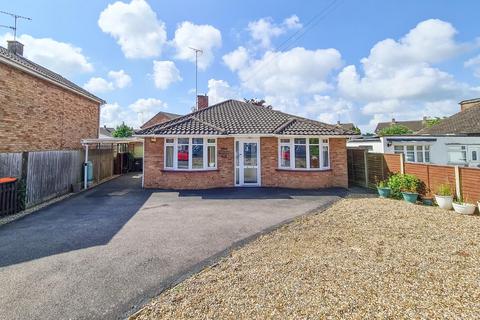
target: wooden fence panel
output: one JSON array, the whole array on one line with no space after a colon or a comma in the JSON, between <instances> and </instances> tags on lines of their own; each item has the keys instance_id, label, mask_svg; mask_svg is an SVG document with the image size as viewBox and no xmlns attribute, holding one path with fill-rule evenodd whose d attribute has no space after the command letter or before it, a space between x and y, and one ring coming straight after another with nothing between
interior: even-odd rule
<instances>
[{"instance_id":1,"label":"wooden fence panel","mask_svg":"<svg viewBox=\"0 0 480 320\"><path fill-rule=\"evenodd\" d=\"M467 202L476 204L477 201L480 201L480 185L479 187L480 179L480 169L476 168L460 168L460 176L462 195L465 201Z\"/></svg>"},{"instance_id":2,"label":"wooden fence panel","mask_svg":"<svg viewBox=\"0 0 480 320\"><path fill-rule=\"evenodd\" d=\"M400 160L401 155L399 154L383 154L383 156L385 160L386 169L389 174L392 174L401 172L401 158Z\"/></svg>"},{"instance_id":3,"label":"wooden fence panel","mask_svg":"<svg viewBox=\"0 0 480 320\"><path fill-rule=\"evenodd\" d=\"M19 178L21 177L22 163L22 153L0 153L0 177L14 177Z\"/></svg>"},{"instance_id":4,"label":"wooden fence panel","mask_svg":"<svg viewBox=\"0 0 480 320\"><path fill-rule=\"evenodd\" d=\"M365 186L365 157L364 155L366 151L361 149L347 149L347 158L348 172L349 184Z\"/></svg>"},{"instance_id":5,"label":"wooden fence panel","mask_svg":"<svg viewBox=\"0 0 480 320\"><path fill-rule=\"evenodd\" d=\"M388 177L388 171L386 167L386 164L384 159L383 154L375 153L367 153L368 175L368 186L371 188L375 188L378 182L384 180Z\"/></svg>"},{"instance_id":6,"label":"wooden fence panel","mask_svg":"<svg viewBox=\"0 0 480 320\"><path fill-rule=\"evenodd\" d=\"M453 194L455 194L455 184L456 186L455 179L455 167L451 166L433 165L428 165L429 171L429 179L430 189L431 195L435 194L441 184L446 184L450 185L452 190Z\"/></svg>"},{"instance_id":7,"label":"wooden fence panel","mask_svg":"<svg viewBox=\"0 0 480 320\"><path fill-rule=\"evenodd\" d=\"M94 181L97 183L113 175L113 163L114 149L93 149L89 151L89 160L92 161L93 167Z\"/></svg>"},{"instance_id":8,"label":"wooden fence panel","mask_svg":"<svg viewBox=\"0 0 480 320\"><path fill-rule=\"evenodd\" d=\"M34 205L52 198L69 192L72 184L80 182L82 178L82 165L84 157L82 150L73 150L69 151L50 151L30 152L28 161L27 182L26 191L27 189L26 201L27 207Z\"/></svg>"}]
</instances>

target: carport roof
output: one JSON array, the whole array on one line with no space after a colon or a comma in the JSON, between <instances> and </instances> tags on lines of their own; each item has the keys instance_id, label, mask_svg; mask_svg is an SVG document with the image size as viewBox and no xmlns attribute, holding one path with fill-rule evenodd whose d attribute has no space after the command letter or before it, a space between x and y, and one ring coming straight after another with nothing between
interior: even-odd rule
<instances>
[{"instance_id":1,"label":"carport roof","mask_svg":"<svg viewBox=\"0 0 480 320\"><path fill-rule=\"evenodd\" d=\"M333 136L355 135L353 131L344 129L340 127L296 116L244 102L233 100L227 100L225 101L186 115L136 132L137 136L160 135L221 135L254 134L297 135L320 135Z\"/></svg>"}]
</instances>

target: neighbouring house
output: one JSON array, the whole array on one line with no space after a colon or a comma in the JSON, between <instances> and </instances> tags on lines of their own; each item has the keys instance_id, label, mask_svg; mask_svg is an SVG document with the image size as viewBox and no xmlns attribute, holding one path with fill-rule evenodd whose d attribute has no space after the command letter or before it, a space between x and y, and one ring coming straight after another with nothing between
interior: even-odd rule
<instances>
[{"instance_id":1,"label":"neighbouring house","mask_svg":"<svg viewBox=\"0 0 480 320\"><path fill-rule=\"evenodd\" d=\"M357 128L354 123L342 123L339 121L337 121L337 126L345 130L354 131L357 129Z\"/></svg>"},{"instance_id":2,"label":"neighbouring house","mask_svg":"<svg viewBox=\"0 0 480 320\"><path fill-rule=\"evenodd\" d=\"M335 126L303 118L240 101L228 100L211 106L199 104L198 110L173 120L138 131L137 136L144 139L145 152L144 157L144 187L149 188L182 189L200 189L220 187L253 186L300 188L348 187L346 139L355 134L351 131Z\"/></svg>"},{"instance_id":3,"label":"neighbouring house","mask_svg":"<svg viewBox=\"0 0 480 320\"><path fill-rule=\"evenodd\" d=\"M30 206L76 189L82 178L85 158L81 143L83 139L97 138L99 134L99 124L100 106L106 102L58 74L23 57L23 45L17 41L8 41L8 48L0 47L0 177L11 176L22 180L26 188L21 206ZM92 156L107 152L103 150L92 151ZM97 156L94 164L98 170L100 161ZM100 180L99 172L97 169L94 175ZM104 175L111 174L107 169Z\"/></svg>"},{"instance_id":4,"label":"neighbouring house","mask_svg":"<svg viewBox=\"0 0 480 320\"><path fill-rule=\"evenodd\" d=\"M391 126L400 125L405 127L412 131L412 133L415 133L427 127L427 117L423 117L423 119L421 120L405 121L396 121L395 118L392 118L391 122L380 122L378 123L374 132L377 134L383 129Z\"/></svg>"},{"instance_id":5,"label":"neighbouring house","mask_svg":"<svg viewBox=\"0 0 480 320\"><path fill-rule=\"evenodd\" d=\"M171 120L181 117L181 115L166 112L160 111L162 112L159 112L141 126L140 129L145 129L152 126Z\"/></svg>"},{"instance_id":6,"label":"neighbouring house","mask_svg":"<svg viewBox=\"0 0 480 320\"><path fill-rule=\"evenodd\" d=\"M108 139L113 137L113 135L112 135L115 130L115 128L113 128L105 126L100 126L99 129L99 136L97 136L101 139Z\"/></svg>"},{"instance_id":7,"label":"neighbouring house","mask_svg":"<svg viewBox=\"0 0 480 320\"><path fill-rule=\"evenodd\" d=\"M348 141L348 147L358 147L365 148L372 152L404 154L405 160L409 162L428 163L446 165L457 165L475 167L480 167L480 99L465 100L460 102L461 111L449 117L444 119L439 123L430 127L422 129L413 135L356 138Z\"/></svg>"},{"instance_id":8,"label":"neighbouring house","mask_svg":"<svg viewBox=\"0 0 480 320\"><path fill-rule=\"evenodd\" d=\"M0 126L0 152L11 152L53 150L64 150L81 149L81 139L98 137L100 106L106 102L97 97L58 74L23 57L23 45L17 41L8 41L8 48L0 47L0 113L1 117Z\"/></svg>"}]
</instances>

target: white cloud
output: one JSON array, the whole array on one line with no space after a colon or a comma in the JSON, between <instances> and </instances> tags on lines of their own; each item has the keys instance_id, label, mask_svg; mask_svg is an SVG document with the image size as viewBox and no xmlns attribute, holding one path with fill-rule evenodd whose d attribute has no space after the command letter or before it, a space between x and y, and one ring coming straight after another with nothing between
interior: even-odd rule
<instances>
[{"instance_id":1,"label":"white cloud","mask_svg":"<svg viewBox=\"0 0 480 320\"><path fill-rule=\"evenodd\" d=\"M131 127L138 128L152 117L158 112L167 108L167 104L158 99L152 98L143 99L143 98L136 101L127 107L121 107L118 103L106 104L101 107L101 113L100 122L102 126L105 125L108 127L115 127L123 122Z\"/></svg>"},{"instance_id":2,"label":"white cloud","mask_svg":"<svg viewBox=\"0 0 480 320\"><path fill-rule=\"evenodd\" d=\"M123 70L113 71L113 70L108 73L108 77L112 79L114 84L117 88L124 88L130 85L131 85L132 81L131 77L122 69Z\"/></svg>"},{"instance_id":3,"label":"white cloud","mask_svg":"<svg viewBox=\"0 0 480 320\"><path fill-rule=\"evenodd\" d=\"M153 72L154 82L156 87L162 90L168 88L171 83L182 80L179 70L176 67L174 62L170 61L154 61Z\"/></svg>"},{"instance_id":4,"label":"white cloud","mask_svg":"<svg viewBox=\"0 0 480 320\"><path fill-rule=\"evenodd\" d=\"M430 19L420 23L399 40L387 39L379 42L373 46L368 57L361 60L363 74L353 65L346 66L338 75L338 88L341 95L345 98L354 100L357 104L362 105L361 110L363 114L368 116L375 120L394 117L398 119L419 119L423 116L442 116L457 111L455 102L449 108L445 108L446 102L471 96L475 89L466 84L459 82L450 74L439 69L435 64L443 62L467 50L471 44L458 43L455 39L456 31L450 23L435 19ZM372 129L372 124L368 123L368 128ZM438 106L433 108L428 106ZM441 110L437 108L443 106Z\"/></svg>"},{"instance_id":5,"label":"white cloud","mask_svg":"<svg viewBox=\"0 0 480 320\"><path fill-rule=\"evenodd\" d=\"M229 53L224 55L222 59L227 66L231 71L235 71L239 70L243 68L247 65L249 58L249 54L246 48L242 46L240 46L235 50Z\"/></svg>"},{"instance_id":6,"label":"white cloud","mask_svg":"<svg viewBox=\"0 0 480 320\"><path fill-rule=\"evenodd\" d=\"M464 65L467 67L472 68L476 77L480 77L480 55L477 56L472 58L466 61Z\"/></svg>"},{"instance_id":7,"label":"white cloud","mask_svg":"<svg viewBox=\"0 0 480 320\"><path fill-rule=\"evenodd\" d=\"M275 24L272 18L268 17L259 19L255 21L249 22L247 29L249 32L252 39L258 43L264 48L269 49L272 45L272 39L284 34L287 30L292 29L297 29L303 27L299 19L295 14L290 17L285 19L282 24Z\"/></svg>"},{"instance_id":8,"label":"white cloud","mask_svg":"<svg viewBox=\"0 0 480 320\"><path fill-rule=\"evenodd\" d=\"M207 94L209 98L209 106L229 99L240 99L240 95L239 91L235 88L233 88L229 85L227 81L223 80L210 79L208 82L208 92Z\"/></svg>"},{"instance_id":9,"label":"white cloud","mask_svg":"<svg viewBox=\"0 0 480 320\"><path fill-rule=\"evenodd\" d=\"M121 47L126 58L142 58L155 57L160 55L163 46L167 40L166 28L164 23L158 19L156 14L145 0L133 0L129 3L118 1L110 5L100 13L98 24L102 31L111 35Z\"/></svg>"},{"instance_id":10,"label":"white cloud","mask_svg":"<svg viewBox=\"0 0 480 320\"><path fill-rule=\"evenodd\" d=\"M114 90L114 86L113 83L108 81L103 78L99 77L93 77L89 79L87 83L85 83L83 87L88 91L95 93L102 93Z\"/></svg>"},{"instance_id":11,"label":"white cloud","mask_svg":"<svg viewBox=\"0 0 480 320\"><path fill-rule=\"evenodd\" d=\"M221 31L210 25L196 25L188 21L185 21L179 25L175 32L175 36L171 43L176 49L176 58L182 60L187 60L195 63L195 53L191 48L201 49L204 52L198 56L198 65L199 69L204 70L213 62L214 58L213 50L216 48L221 47L222 42Z\"/></svg>"},{"instance_id":12,"label":"white cloud","mask_svg":"<svg viewBox=\"0 0 480 320\"><path fill-rule=\"evenodd\" d=\"M24 45L24 56L33 61L64 76L70 76L75 74L92 72L94 68L87 57L83 54L82 49L69 43L62 42L49 38L35 38L27 34L23 34L16 39ZM0 37L0 43L7 48L7 40L13 39L13 34L7 33Z\"/></svg>"},{"instance_id":13,"label":"white cloud","mask_svg":"<svg viewBox=\"0 0 480 320\"><path fill-rule=\"evenodd\" d=\"M112 80L110 81L100 77L93 77L83 86L85 89L94 93L104 93L116 89L120 89L130 85L132 81L130 75L126 74L124 70L114 71L113 70L108 72L108 77Z\"/></svg>"},{"instance_id":14,"label":"white cloud","mask_svg":"<svg viewBox=\"0 0 480 320\"><path fill-rule=\"evenodd\" d=\"M335 49L326 49L308 50L302 47L298 47L284 52L267 51L263 57L257 60L251 60L248 66L238 71L243 86L253 91L267 95L294 96L307 93L318 93L330 88L328 81L328 77L332 71L342 66L341 54Z\"/></svg>"}]
</instances>

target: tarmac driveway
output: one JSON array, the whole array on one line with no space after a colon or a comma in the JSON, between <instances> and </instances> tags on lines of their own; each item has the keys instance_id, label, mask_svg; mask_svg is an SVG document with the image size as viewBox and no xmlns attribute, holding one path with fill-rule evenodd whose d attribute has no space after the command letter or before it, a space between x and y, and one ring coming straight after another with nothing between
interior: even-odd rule
<instances>
[{"instance_id":1,"label":"tarmac driveway","mask_svg":"<svg viewBox=\"0 0 480 320\"><path fill-rule=\"evenodd\" d=\"M274 226L320 207L329 205L347 192L342 189L331 189L318 191L300 191L281 189L243 188L177 192L141 189L140 176L126 175L40 210L24 218L0 227L0 314L2 319L109 319L124 318L165 288L208 265L237 245Z\"/></svg>"}]
</instances>

